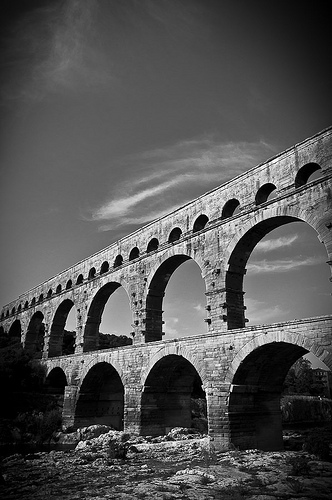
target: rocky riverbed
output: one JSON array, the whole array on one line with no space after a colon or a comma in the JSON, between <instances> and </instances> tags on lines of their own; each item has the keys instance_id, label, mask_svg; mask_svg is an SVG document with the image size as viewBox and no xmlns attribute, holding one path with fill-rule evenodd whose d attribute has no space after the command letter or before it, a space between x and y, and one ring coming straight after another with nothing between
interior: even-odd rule
<instances>
[{"instance_id":1,"label":"rocky riverbed","mask_svg":"<svg viewBox=\"0 0 332 500\"><path fill-rule=\"evenodd\" d=\"M174 429L166 436L158 438L143 438L99 427L82 429L74 435L59 436L58 440L68 444L71 440L75 450L43 452L25 455L16 454L5 458L2 462L2 483L0 487L0 496L3 500L88 499L112 499L117 500L148 499L157 500L186 499L194 500L231 499L270 500L293 499L307 500L330 499L332 488L332 463L323 461L303 451L263 452L256 450L215 452L209 438L183 429Z\"/></svg>"}]
</instances>

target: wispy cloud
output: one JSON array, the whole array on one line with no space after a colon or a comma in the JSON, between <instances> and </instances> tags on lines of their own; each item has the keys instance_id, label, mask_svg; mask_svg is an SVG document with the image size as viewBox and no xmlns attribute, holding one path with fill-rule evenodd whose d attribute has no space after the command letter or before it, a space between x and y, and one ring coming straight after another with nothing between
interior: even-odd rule
<instances>
[{"instance_id":1,"label":"wispy cloud","mask_svg":"<svg viewBox=\"0 0 332 500\"><path fill-rule=\"evenodd\" d=\"M108 200L92 211L91 219L97 221L110 221L100 226L100 230L114 229L120 225L126 225L134 223L146 223L178 207L206 191L220 184L241 173L261 161L273 152L272 146L264 142L224 142L213 136L207 136L179 142L167 147L146 151L140 154L129 156L123 159L120 166L123 172L128 174L128 179L116 185L116 190L111 192Z\"/></svg>"},{"instance_id":2,"label":"wispy cloud","mask_svg":"<svg viewBox=\"0 0 332 500\"><path fill-rule=\"evenodd\" d=\"M258 262L250 262L247 267L248 273L254 274L271 273L276 273L292 271L296 270L302 267L316 265L320 263L320 259L313 257L307 257L309 258L287 259L273 260L269 261L265 260L262 260Z\"/></svg>"},{"instance_id":3,"label":"wispy cloud","mask_svg":"<svg viewBox=\"0 0 332 500\"><path fill-rule=\"evenodd\" d=\"M246 298L245 302L247 309L247 313L246 315L249 320L249 324L262 324L268 322L282 321L288 314L290 310L283 309L280 305L276 304L271 307L262 301L254 299Z\"/></svg>"},{"instance_id":4,"label":"wispy cloud","mask_svg":"<svg viewBox=\"0 0 332 500\"><path fill-rule=\"evenodd\" d=\"M298 239L298 234L295 234L291 236L287 236L274 239L269 239L258 243L256 247L255 246L255 251L267 252L272 251L279 248L292 246L291 245Z\"/></svg>"}]
</instances>

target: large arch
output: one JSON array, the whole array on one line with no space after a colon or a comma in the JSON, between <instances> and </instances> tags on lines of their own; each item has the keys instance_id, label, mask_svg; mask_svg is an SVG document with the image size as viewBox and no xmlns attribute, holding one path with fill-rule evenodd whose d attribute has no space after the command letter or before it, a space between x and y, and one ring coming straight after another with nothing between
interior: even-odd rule
<instances>
[{"instance_id":1,"label":"large arch","mask_svg":"<svg viewBox=\"0 0 332 500\"><path fill-rule=\"evenodd\" d=\"M19 319L15 319L10 327L9 331L8 332L8 336L12 338L20 341L21 339L22 328L21 327L21 323Z\"/></svg>"},{"instance_id":2,"label":"large arch","mask_svg":"<svg viewBox=\"0 0 332 500\"><path fill-rule=\"evenodd\" d=\"M283 383L290 368L297 359L310 352L326 363L331 359L330 351L322 348L319 344L312 339L286 329L282 330L275 328L274 330L263 334L246 343L235 356L226 375L226 380L232 384L229 399L228 411L231 443L241 449L248 449L257 448L265 451L283 449L281 412L280 407L280 400Z\"/></svg>"},{"instance_id":3,"label":"large arch","mask_svg":"<svg viewBox=\"0 0 332 500\"><path fill-rule=\"evenodd\" d=\"M264 214L256 214L246 226L239 231L240 234L234 238L226 252L226 262L228 257L228 268L226 272L225 280L227 315L227 326L228 330L244 327L246 322L244 312L245 311L244 302L243 280L246 272L246 264L253 250L259 241L270 232L279 227L292 222L303 222L310 223L306 219L305 214L291 214L286 207L282 214L280 210L270 210ZM317 231L311 220L310 226Z\"/></svg>"},{"instance_id":4,"label":"large arch","mask_svg":"<svg viewBox=\"0 0 332 500\"><path fill-rule=\"evenodd\" d=\"M48 357L60 356L63 354L64 342L64 331L67 318L71 310L74 305L73 301L69 299L64 299L58 307L54 315L50 331L49 344L48 353ZM74 352L72 348L72 352L67 352L67 354Z\"/></svg>"},{"instance_id":5,"label":"large arch","mask_svg":"<svg viewBox=\"0 0 332 500\"><path fill-rule=\"evenodd\" d=\"M176 269L182 264L192 258L184 253L179 254L167 255L159 266L151 272L152 279L148 283L148 289L146 299L146 306L145 341L148 342L159 340L161 340L163 335L162 328L163 323L162 312L162 305L166 287L170 278Z\"/></svg>"},{"instance_id":6,"label":"large arch","mask_svg":"<svg viewBox=\"0 0 332 500\"><path fill-rule=\"evenodd\" d=\"M43 321L45 317L41 311L36 311L32 316L29 322L25 338L24 344L24 348L29 351L33 353L35 357L41 357L43 349L44 343L45 325Z\"/></svg>"},{"instance_id":7,"label":"large arch","mask_svg":"<svg viewBox=\"0 0 332 500\"><path fill-rule=\"evenodd\" d=\"M83 351L86 352L99 349L99 328L106 303L112 294L122 285L117 282L108 282L100 288L94 296L89 307L84 333L84 340Z\"/></svg>"},{"instance_id":8,"label":"large arch","mask_svg":"<svg viewBox=\"0 0 332 500\"><path fill-rule=\"evenodd\" d=\"M203 403L200 405L204 407L205 393L202 387L202 379L193 365L181 355L170 354L163 357L156 362L146 378L142 393L141 406L141 435L163 435L170 431L172 427L185 427L189 428L195 425L198 418L202 422L203 415L199 418L194 402L198 400ZM205 410L205 420L206 418L206 408Z\"/></svg>"},{"instance_id":9,"label":"large arch","mask_svg":"<svg viewBox=\"0 0 332 500\"><path fill-rule=\"evenodd\" d=\"M123 430L124 402L124 387L119 374L115 368L109 362L102 361L95 364L86 374L80 387L75 413L74 427L77 428L97 424L109 425L118 430Z\"/></svg>"}]
</instances>

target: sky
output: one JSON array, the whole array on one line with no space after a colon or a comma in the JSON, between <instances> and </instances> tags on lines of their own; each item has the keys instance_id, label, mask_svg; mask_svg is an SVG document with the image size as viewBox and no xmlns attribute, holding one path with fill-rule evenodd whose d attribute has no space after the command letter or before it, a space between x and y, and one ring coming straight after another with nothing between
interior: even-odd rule
<instances>
[{"instance_id":1,"label":"sky","mask_svg":"<svg viewBox=\"0 0 332 500\"><path fill-rule=\"evenodd\" d=\"M1 275L0 304L4 305L22 293L138 228L331 125L331 1L318 0L314 3L291 0L97 0L2 0L0 8L0 155L1 183L0 187ZM310 227L298 222L270 233L254 251L249 261L245 283L247 316L252 324L329 314L331 309L331 286L326 251ZM164 302L166 339L196 333L199 324L205 332L204 288L197 265L187 261L174 273L167 288ZM128 327L118 323L116 310L129 308L120 288L112 297L114 311L106 312L102 327L110 333L123 333ZM181 295L183 312L177 307Z\"/></svg>"}]
</instances>

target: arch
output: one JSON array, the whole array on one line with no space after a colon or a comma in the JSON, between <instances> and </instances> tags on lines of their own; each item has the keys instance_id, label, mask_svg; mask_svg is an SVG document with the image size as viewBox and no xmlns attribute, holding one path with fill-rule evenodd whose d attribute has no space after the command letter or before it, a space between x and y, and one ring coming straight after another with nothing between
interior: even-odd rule
<instances>
[{"instance_id":1,"label":"arch","mask_svg":"<svg viewBox=\"0 0 332 500\"><path fill-rule=\"evenodd\" d=\"M67 386L67 378L62 368L60 367L53 367L48 374L45 380L45 387L46 391L50 394L57 395L64 395L65 386Z\"/></svg>"},{"instance_id":2,"label":"arch","mask_svg":"<svg viewBox=\"0 0 332 500\"><path fill-rule=\"evenodd\" d=\"M113 267L115 268L121 266L123 263L123 259L122 255L118 254L120 255L117 255L114 261L114 263Z\"/></svg>"},{"instance_id":3,"label":"arch","mask_svg":"<svg viewBox=\"0 0 332 500\"><path fill-rule=\"evenodd\" d=\"M68 290L72 288L72 281L73 280L69 279L66 284L66 290Z\"/></svg>"},{"instance_id":4,"label":"arch","mask_svg":"<svg viewBox=\"0 0 332 500\"><path fill-rule=\"evenodd\" d=\"M33 297L31 301L31 304L29 305L34 306L36 302L36 301L35 297Z\"/></svg>"},{"instance_id":5,"label":"arch","mask_svg":"<svg viewBox=\"0 0 332 500\"><path fill-rule=\"evenodd\" d=\"M94 278L96 274L96 270L95 267L93 267L89 270L88 277L89 280Z\"/></svg>"},{"instance_id":6,"label":"arch","mask_svg":"<svg viewBox=\"0 0 332 500\"><path fill-rule=\"evenodd\" d=\"M179 240L182 234L182 232L180 228L178 227L174 227L176 228L173 228L169 235L168 239L168 243L173 243L178 240Z\"/></svg>"},{"instance_id":7,"label":"arch","mask_svg":"<svg viewBox=\"0 0 332 500\"><path fill-rule=\"evenodd\" d=\"M103 361L97 363L88 371L81 384L75 412L74 428L81 427L97 424L109 425L118 430L123 430L124 400L124 387L118 372L110 363Z\"/></svg>"},{"instance_id":8,"label":"arch","mask_svg":"<svg viewBox=\"0 0 332 500\"><path fill-rule=\"evenodd\" d=\"M170 278L174 271L184 262L191 258L187 255L183 254L178 254L167 258L155 271L149 285L149 287L146 299L146 306L145 341L147 342L161 340L162 336L162 327L163 323L162 318L162 305L165 289Z\"/></svg>"},{"instance_id":9,"label":"arch","mask_svg":"<svg viewBox=\"0 0 332 500\"><path fill-rule=\"evenodd\" d=\"M39 296L38 301L38 303L42 302L44 298L44 297L42 292Z\"/></svg>"},{"instance_id":10,"label":"arch","mask_svg":"<svg viewBox=\"0 0 332 500\"><path fill-rule=\"evenodd\" d=\"M104 261L101 266L100 273L101 274L103 274L109 271L109 263L108 261Z\"/></svg>"},{"instance_id":11,"label":"arch","mask_svg":"<svg viewBox=\"0 0 332 500\"><path fill-rule=\"evenodd\" d=\"M58 284L56 288L56 292L57 294L61 293L62 289L62 288L61 284Z\"/></svg>"},{"instance_id":12,"label":"arch","mask_svg":"<svg viewBox=\"0 0 332 500\"><path fill-rule=\"evenodd\" d=\"M24 348L32 353L36 357L41 357L42 349L43 351L44 340L45 326L43 322L44 316L41 311L36 311L31 318L28 327L26 335L24 344Z\"/></svg>"},{"instance_id":13,"label":"arch","mask_svg":"<svg viewBox=\"0 0 332 500\"><path fill-rule=\"evenodd\" d=\"M266 202L273 192L274 191L276 190L276 186L274 184L270 183L265 183L267 184L262 185L258 190L255 197L255 202L256 206Z\"/></svg>"},{"instance_id":14,"label":"arch","mask_svg":"<svg viewBox=\"0 0 332 500\"><path fill-rule=\"evenodd\" d=\"M294 336L277 331L250 342L250 347L247 345L238 354L232 364L232 383L228 409L230 430L230 438L233 445L241 449L257 448L267 451L283 449L281 412L280 407L280 400L283 383L290 368L296 360L308 352L308 349L303 346L305 339Z\"/></svg>"},{"instance_id":15,"label":"arch","mask_svg":"<svg viewBox=\"0 0 332 500\"><path fill-rule=\"evenodd\" d=\"M21 312L22 308L22 304L21 303L18 305L17 312Z\"/></svg>"},{"instance_id":16,"label":"arch","mask_svg":"<svg viewBox=\"0 0 332 500\"><path fill-rule=\"evenodd\" d=\"M51 297L53 293L52 289L49 289L47 294L47 298L50 298Z\"/></svg>"},{"instance_id":17,"label":"arch","mask_svg":"<svg viewBox=\"0 0 332 500\"><path fill-rule=\"evenodd\" d=\"M15 306L14 306L11 311L11 314L14 315L15 315L16 311L16 310Z\"/></svg>"},{"instance_id":18,"label":"arch","mask_svg":"<svg viewBox=\"0 0 332 500\"><path fill-rule=\"evenodd\" d=\"M270 232L280 226L292 222L299 221L299 218L291 216L275 216L263 220L252 226L238 239L229 257L225 280L227 313L226 317L228 329L241 328L245 326L243 288L243 279L246 272L246 264L254 248L260 240Z\"/></svg>"},{"instance_id":19,"label":"arch","mask_svg":"<svg viewBox=\"0 0 332 500\"><path fill-rule=\"evenodd\" d=\"M129 261L135 260L135 259L139 257L139 251L138 247L135 247L131 249L129 256Z\"/></svg>"},{"instance_id":20,"label":"arch","mask_svg":"<svg viewBox=\"0 0 332 500\"><path fill-rule=\"evenodd\" d=\"M9 310L7 310L6 313L6 317L9 317Z\"/></svg>"},{"instance_id":21,"label":"arch","mask_svg":"<svg viewBox=\"0 0 332 500\"><path fill-rule=\"evenodd\" d=\"M65 339L65 333L64 331L67 318L70 311L74 305L73 301L69 299L65 299L58 307L54 315L51 326L50 332L48 352L48 357L50 358L63 355L64 345L64 340L66 340L65 346L67 347L68 339ZM72 345L72 349L66 350L66 354L74 353L74 349Z\"/></svg>"},{"instance_id":22,"label":"arch","mask_svg":"<svg viewBox=\"0 0 332 500\"><path fill-rule=\"evenodd\" d=\"M5 315L3 311L1 314L1 319L4 319Z\"/></svg>"},{"instance_id":23,"label":"arch","mask_svg":"<svg viewBox=\"0 0 332 500\"><path fill-rule=\"evenodd\" d=\"M159 245L159 242L157 238L152 238L148 244L147 249L147 253L149 253L158 249Z\"/></svg>"},{"instance_id":24,"label":"arch","mask_svg":"<svg viewBox=\"0 0 332 500\"><path fill-rule=\"evenodd\" d=\"M88 312L87 319L84 331L84 342L83 351L85 352L94 350L98 349L99 345L99 328L103 312L107 301L111 295L114 291L122 285L116 282L109 282L102 287L98 291L93 298L89 307Z\"/></svg>"},{"instance_id":25,"label":"arch","mask_svg":"<svg viewBox=\"0 0 332 500\"><path fill-rule=\"evenodd\" d=\"M209 220L209 219L205 214L201 214L195 221L193 227L193 233L197 232L203 229L207 224Z\"/></svg>"},{"instance_id":26,"label":"arch","mask_svg":"<svg viewBox=\"0 0 332 500\"><path fill-rule=\"evenodd\" d=\"M76 281L76 285L78 285L82 284L84 279L83 274L79 274Z\"/></svg>"},{"instance_id":27,"label":"arch","mask_svg":"<svg viewBox=\"0 0 332 500\"><path fill-rule=\"evenodd\" d=\"M27 309L29 306L29 304L27 300L26 302L25 300L24 309Z\"/></svg>"},{"instance_id":28,"label":"arch","mask_svg":"<svg viewBox=\"0 0 332 500\"><path fill-rule=\"evenodd\" d=\"M196 422L193 418L193 400L198 399L205 401L205 393L202 388L202 381L195 367L186 359L180 355L168 354L157 361L149 373L146 379L142 394L141 405L141 435L162 435L167 433L174 427L185 427L190 428L194 426ZM201 422L204 417L207 424L205 411L205 415L200 417Z\"/></svg>"},{"instance_id":29,"label":"arch","mask_svg":"<svg viewBox=\"0 0 332 500\"><path fill-rule=\"evenodd\" d=\"M239 200L233 198L229 200L228 200L223 207L222 212L222 219L227 218L232 216L237 208L241 205L240 204Z\"/></svg>"},{"instance_id":30,"label":"arch","mask_svg":"<svg viewBox=\"0 0 332 500\"><path fill-rule=\"evenodd\" d=\"M8 334L9 337L12 337L20 340L21 338L22 329L21 328L21 324L19 320L17 318L12 324L10 327Z\"/></svg>"},{"instance_id":31,"label":"arch","mask_svg":"<svg viewBox=\"0 0 332 500\"><path fill-rule=\"evenodd\" d=\"M321 170L321 168L319 164L312 162L304 165L299 169L295 177L295 181L294 182L295 188L297 188L306 185L311 175L315 172Z\"/></svg>"}]
</instances>

